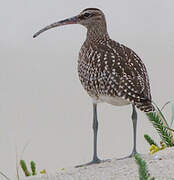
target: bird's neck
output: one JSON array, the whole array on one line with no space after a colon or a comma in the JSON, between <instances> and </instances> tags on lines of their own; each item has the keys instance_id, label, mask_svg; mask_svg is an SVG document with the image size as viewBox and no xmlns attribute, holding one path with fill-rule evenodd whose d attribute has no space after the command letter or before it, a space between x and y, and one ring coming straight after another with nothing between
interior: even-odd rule
<instances>
[{"instance_id":1,"label":"bird's neck","mask_svg":"<svg viewBox=\"0 0 174 180\"><path fill-rule=\"evenodd\" d=\"M109 39L109 36L107 30L106 22L103 22L99 23L94 24L96 23L94 23L88 27L87 28L87 39L85 40L92 41L99 41L105 39L105 40Z\"/></svg>"}]
</instances>

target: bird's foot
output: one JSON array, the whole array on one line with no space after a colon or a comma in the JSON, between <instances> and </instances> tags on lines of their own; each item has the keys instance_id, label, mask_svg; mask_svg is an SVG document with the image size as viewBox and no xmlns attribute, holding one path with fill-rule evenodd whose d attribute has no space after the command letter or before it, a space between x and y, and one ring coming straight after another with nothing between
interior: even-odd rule
<instances>
[{"instance_id":1,"label":"bird's foot","mask_svg":"<svg viewBox=\"0 0 174 180\"><path fill-rule=\"evenodd\" d=\"M116 159L119 160L121 160L134 157L136 153L137 154L141 155L135 151L131 151L133 152L129 155L121 158Z\"/></svg>"},{"instance_id":2,"label":"bird's foot","mask_svg":"<svg viewBox=\"0 0 174 180\"><path fill-rule=\"evenodd\" d=\"M95 159L94 159L88 163L87 163L80 165L75 166L75 168L83 167L91 165L96 164L107 162L108 162L112 161L109 159L103 160L99 160L101 159L97 158Z\"/></svg>"}]
</instances>

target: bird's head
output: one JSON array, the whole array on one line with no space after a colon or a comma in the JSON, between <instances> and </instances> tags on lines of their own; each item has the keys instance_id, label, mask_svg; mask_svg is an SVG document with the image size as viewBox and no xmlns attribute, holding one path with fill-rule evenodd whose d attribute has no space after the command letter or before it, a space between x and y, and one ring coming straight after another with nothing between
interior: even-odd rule
<instances>
[{"instance_id":1,"label":"bird's head","mask_svg":"<svg viewBox=\"0 0 174 180\"><path fill-rule=\"evenodd\" d=\"M42 29L36 33L35 33L33 37L35 38L36 37L43 32L55 27L71 24L80 24L88 28L95 26L97 27L97 26L101 24L105 26L105 18L104 13L100 10L96 8L86 8L88 9L84 9L81 13L76 16L59 21L51 24Z\"/></svg>"},{"instance_id":2,"label":"bird's head","mask_svg":"<svg viewBox=\"0 0 174 180\"><path fill-rule=\"evenodd\" d=\"M105 22L105 18L104 14L100 9L94 8L89 8L85 9L77 16L79 20L78 23L79 24L86 26L88 29L91 25L92 26L95 24L100 24L101 22Z\"/></svg>"}]
</instances>

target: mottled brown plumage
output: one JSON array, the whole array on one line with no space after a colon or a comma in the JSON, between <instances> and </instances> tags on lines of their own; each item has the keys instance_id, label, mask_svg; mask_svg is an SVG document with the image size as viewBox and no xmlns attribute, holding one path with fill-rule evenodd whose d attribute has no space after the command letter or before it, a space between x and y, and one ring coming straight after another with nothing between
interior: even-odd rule
<instances>
[{"instance_id":1,"label":"mottled brown plumage","mask_svg":"<svg viewBox=\"0 0 174 180\"><path fill-rule=\"evenodd\" d=\"M86 26L88 30L86 40L83 45L81 49L79 54L78 67L78 73L82 84L85 89L92 98L99 101L106 101L107 97L120 97L120 103L115 102L115 105L125 105L131 103L135 104L140 110L147 112L154 110L151 100L150 88L149 84L149 80L145 66L141 60L136 54L136 53L127 47L111 39L110 38L107 32L106 23L104 15L101 11L97 9L88 9L82 11L83 14L88 13L94 14L96 13L101 14L100 18L98 21L94 19L88 22L81 23ZM103 95L105 97L103 100Z\"/></svg>"},{"instance_id":2,"label":"mottled brown plumage","mask_svg":"<svg viewBox=\"0 0 174 180\"><path fill-rule=\"evenodd\" d=\"M94 150L93 159L90 163L84 164L86 165L103 162L98 158L97 153L97 133L98 129L97 110L97 102L106 102L118 106L132 104L133 111L132 111L133 133L134 131L133 141L134 143L132 153L127 157L132 157L136 152L136 137L137 115L135 106L141 110L145 112L149 112L155 110L152 104L149 82L149 80L145 66L141 60L136 54L136 53L127 47L111 39L110 38L107 31L107 27L105 17L102 11L96 8L87 8L78 15L52 24L42 29L33 36L34 37L47 30L55 27L70 24L81 24L87 28L87 36L85 41L81 48L79 55L78 64L78 72L80 80L84 88L93 100L93 119L94 141Z\"/></svg>"}]
</instances>

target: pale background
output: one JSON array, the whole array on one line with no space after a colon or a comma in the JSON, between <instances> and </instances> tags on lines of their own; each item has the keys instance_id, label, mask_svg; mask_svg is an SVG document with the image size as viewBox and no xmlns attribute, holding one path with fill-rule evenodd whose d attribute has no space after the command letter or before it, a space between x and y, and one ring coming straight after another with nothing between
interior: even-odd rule
<instances>
[{"instance_id":1,"label":"pale background","mask_svg":"<svg viewBox=\"0 0 174 180\"><path fill-rule=\"evenodd\" d=\"M167 101L174 99L174 84L173 79L174 57L174 26L173 22L174 12L174 0L149 0L145 1L133 0L112 0L108 1L100 0L94 0L89 2L89 0L77 1L64 0L60 1L56 0L27 0L1 1L0 12L0 94L0 170L11 177L15 176L15 155L17 150L19 156L25 144L29 142L22 159L29 160L34 160L37 164L38 168L53 172L64 167L76 165L91 160L92 154L92 106L91 101L83 89L79 81L77 73L77 66L78 52L85 38L86 30L82 26L74 25L58 28L40 35L37 39L33 39L32 35L41 28L49 24L62 19L76 15L85 8L90 7L97 7L102 9L105 13L107 21L109 34L113 39L122 43L133 49L143 60L147 67L150 78L153 99L161 106ZM132 123L130 118L131 110L130 106L120 107L116 107L105 104L98 105L99 129L99 141L98 145L99 155L102 159L107 158L120 157L128 154L132 149ZM143 137L144 133L148 133L157 140L157 135L146 118L143 113L138 111L138 150L142 153L147 153L149 147L146 143Z\"/></svg>"}]
</instances>

